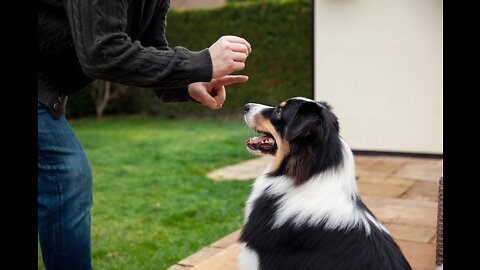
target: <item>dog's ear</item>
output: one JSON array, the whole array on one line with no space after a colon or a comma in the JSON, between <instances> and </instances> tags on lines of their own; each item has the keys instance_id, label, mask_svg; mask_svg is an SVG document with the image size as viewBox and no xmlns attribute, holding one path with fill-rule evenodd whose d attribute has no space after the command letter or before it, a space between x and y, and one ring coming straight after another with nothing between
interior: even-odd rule
<instances>
[{"instance_id":1,"label":"dog's ear","mask_svg":"<svg viewBox=\"0 0 480 270\"><path fill-rule=\"evenodd\" d=\"M340 131L339 126L338 120L336 116L334 114L330 113L329 114L323 113L322 116L325 124L330 123L331 123L337 132L337 133ZM332 111L333 109L333 107L329 104L325 102L320 101L316 102L325 108L329 110L327 111Z\"/></svg>"},{"instance_id":2,"label":"dog's ear","mask_svg":"<svg viewBox=\"0 0 480 270\"><path fill-rule=\"evenodd\" d=\"M323 107L317 103L308 102L301 105L296 114L294 118L286 128L285 139L288 141L292 141L296 139L308 136L315 128L319 126L321 122L322 114Z\"/></svg>"}]
</instances>

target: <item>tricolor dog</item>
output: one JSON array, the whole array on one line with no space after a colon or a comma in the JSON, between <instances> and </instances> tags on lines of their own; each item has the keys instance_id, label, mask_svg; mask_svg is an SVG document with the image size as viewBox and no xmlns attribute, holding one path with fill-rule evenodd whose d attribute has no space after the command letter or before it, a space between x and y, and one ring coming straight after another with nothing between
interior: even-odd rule
<instances>
[{"instance_id":1,"label":"tricolor dog","mask_svg":"<svg viewBox=\"0 0 480 270\"><path fill-rule=\"evenodd\" d=\"M239 265L241 270L394 270L412 269L387 230L364 204L359 195L356 183L354 158L351 149L339 134L338 120L327 103L297 97L288 100L275 107L249 103L245 105L245 121L249 128L264 135L247 139L247 148L251 153L263 155L273 155L274 159L263 175L256 179L245 209L245 222L241 235L242 250L239 256Z\"/></svg>"}]
</instances>

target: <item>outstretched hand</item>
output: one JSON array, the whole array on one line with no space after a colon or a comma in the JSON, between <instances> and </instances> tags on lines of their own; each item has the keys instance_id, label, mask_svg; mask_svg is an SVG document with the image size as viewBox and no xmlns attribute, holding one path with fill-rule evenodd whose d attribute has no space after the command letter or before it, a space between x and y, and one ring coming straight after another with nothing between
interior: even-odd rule
<instances>
[{"instance_id":1,"label":"outstretched hand","mask_svg":"<svg viewBox=\"0 0 480 270\"><path fill-rule=\"evenodd\" d=\"M249 78L244 75L227 75L217 79L213 79L209 82L201 82L193 83L188 86L188 92L191 97L195 100L208 107L212 109L220 109L225 101L226 95L225 86L238 83L242 83L246 82Z\"/></svg>"}]
</instances>

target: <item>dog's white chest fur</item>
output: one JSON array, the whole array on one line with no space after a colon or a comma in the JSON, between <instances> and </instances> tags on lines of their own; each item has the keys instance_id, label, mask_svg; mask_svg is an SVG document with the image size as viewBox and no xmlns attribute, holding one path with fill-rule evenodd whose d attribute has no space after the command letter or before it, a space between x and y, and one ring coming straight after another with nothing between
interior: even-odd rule
<instances>
[{"instance_id":1,"label":"dog's white chest fur","mask_svg":"<svg viewBox=\"0 0 480 270\"><path fill-rule=\"evenodd\" d=\"M245 244L242 244L241 251L238 258L239 265L239 269L242 270L258 270L259 268L259 262L258 255L252 250L245 246Z\"/></svg>"},{"instance_id":2,"label":"dog's white chest fur","mask_svg":"<svg viewBox=\"0 0 480 270\"><path fill-rule=\"evenodd\" d=\"M355 178L355 169L353 156L347 145L344 146L344 155L343 166L339 169L335 171L329 171L315 176L305 183L298 187L294 185L293 181L286 176L276 177L271 177L264 175L260 176L255 182L252 192L246 204L245 215L245 222L247 222L254 203L256 199L263 195L276 196L281 196L277 206L273 227L280 227L288 221L292 221L297 225L301 225L305 224L314 226L324 222L325 228L338 229L349 228L355 226L360 226L364 228L367 234L370 233L370 226L369 221L385 231L385 228L372 217L369 213L358 207L354 199L358 193Z\"/></svg>"}]
</instances>

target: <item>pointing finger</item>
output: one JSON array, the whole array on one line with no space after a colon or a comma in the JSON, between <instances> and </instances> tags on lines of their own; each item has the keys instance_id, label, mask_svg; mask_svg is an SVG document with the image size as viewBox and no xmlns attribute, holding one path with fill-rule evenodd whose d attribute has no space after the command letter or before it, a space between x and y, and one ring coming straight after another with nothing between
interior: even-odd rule
<instances>
[{"instance_id":1,"label":"pointing finger","mask_svg":"<svg viewBox=\"0 0 480 270\"><path fill-rule=\"evenodd\" d=\"M238 83L243 83L247 81L248 81L249 77L244 75L228 75L226 76L225 76L216 80L215 83L217 85L221 85L225 86Z\"/></svg>"}]
</instances>

